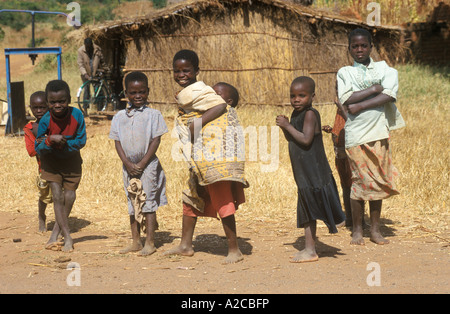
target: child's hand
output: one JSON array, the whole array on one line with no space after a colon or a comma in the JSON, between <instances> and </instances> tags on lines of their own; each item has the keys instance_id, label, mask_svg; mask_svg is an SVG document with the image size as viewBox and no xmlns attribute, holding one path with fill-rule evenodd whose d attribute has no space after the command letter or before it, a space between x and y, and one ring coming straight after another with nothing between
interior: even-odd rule
<instances>
[{"instance_id":1,"label":"child's hand","mask_svg":"<svg viewBox=\"0 0 450 314\"><path fill-rule=\"evenodd\" d=\"M129 175L132 177L139 176L142 174L143 170L142 168L141 168L136 164L129 162L125 164L125 166Z\"/></svg>"},{"instance_id":2,"label":"child's hand","mask_svg":"<svg viewBox=\"0 0 450 314\"><path fill-rule=\"evenodd\" d=\"M39 137L41 138L37 138L35 141L39 144L47 138L45 137Z\"/></svg>"},{"instance_id":3,"label":"child's hand","mask_svg":"<svg viewBox=\"0 0 450 314\"><path fill-rule=\"evenodd\" d=\"M287 116L283 115L278 115L276 118L276 125L282 128L286 128L289 124L289 120Z\"/></svg>"},{"instance_id":4,"label":"child's hand","mask_svg":"<svg viewBox=\"0 0 450 314\"><path fill-rule=\"evenodd\" d=\"M332 127L328 125L324 125L322 128L322 132L323 131L327 133L331 133L332 129Z\"/></svg>"},{"instance_id":5,"label":"child's hand","mask_svg":"<svg viewBox=\"0 0 450 314\"><path fill-rule=\"evenodd\" d=\"M201 119L199 118L197 119L195 119L190 123L189 128L191 139L191 143L193 144L200 134L201 131L203 126L201 123ZM196 123L197 123L201 126L199 127L195 128Z\"/></svg>"},{"instance_id":6,"label":"child's hand","mask_svg":"<svg viewBox=\"0 0 450 314\"><path fill-rule=\"evenodd\" d=\"M375 94L379 94L384 90L383 86L379 84L376 84L372 86L373 89Z\"/></svg>"},{"instance_id":7,"label":"child's hand","mask_svg":"<svg viewBox=\"0 0 450 314\"><path fill-rule=\"evenodd\" d=\"M55 135L50 135L48 138L49 141L51 146L57 148L61 149L67 142L67 140L65 136L60 134L53 134Z\"/></svg>"},{"instance_id":8,"label":"child's hand","mask_svg":"<svg viewBox=\"0 0 450 314\"><path fill-rule=\"evenodd\" d=\"M346 106L348 110L348 114L349 113L353 115L355 115L359 113L362 109L360 105L358 104L360 103L355 103L357 104L350 104Z\"/></svg>"}]
</instances>

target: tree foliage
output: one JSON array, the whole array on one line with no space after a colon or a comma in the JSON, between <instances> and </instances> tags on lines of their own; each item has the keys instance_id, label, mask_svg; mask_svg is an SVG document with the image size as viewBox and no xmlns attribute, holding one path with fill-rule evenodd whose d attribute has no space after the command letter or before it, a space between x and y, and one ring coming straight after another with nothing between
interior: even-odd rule
<instances>
[{"instance_id":1,"label":"tree foliage","mask_svg":"<svg viewBox=\"0 0 450 314\"><path fill-rule=\"evenodd\" d=\"M132 0L72 0L80 5L81 13L81 23L86 24L114 19L113 9L124 2L129 2ZM19 0L1 0L0 9L10 9L25 10L46 11L63 12L68 14L73 12L73 10L67 10L67 4L71 1L65 0L43 0L30 2ZM23 13L15 13L5 12L0 14L0 25L8 26L16 30L21 30L31 23L31 15ZM55 22L64 18L51 15L36 14L35 17L36 22L42 21L49 22ZM158 2L159 7L165 6L166 0L152 0L152 2Z\"/></svg>"}]
</instances>

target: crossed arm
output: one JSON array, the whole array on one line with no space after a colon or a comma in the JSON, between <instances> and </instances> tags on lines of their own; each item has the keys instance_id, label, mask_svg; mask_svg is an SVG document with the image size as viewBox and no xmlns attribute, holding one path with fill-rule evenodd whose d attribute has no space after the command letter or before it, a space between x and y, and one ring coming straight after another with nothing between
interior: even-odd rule
<instances>
[{"instance_id":1,"label":"crossed arm","mask_svg":"<svg viewBox=\"0 0 450 314\"><path fill-rule=\"evenodd\" d=\"M396 100L392 97L382 93L384 88L379 84L376 84L368 88L360 91L354 92L343 105L347 110L350 114L356 114L363 110L370 109L385 105L387 103L395 101ZM375 96L371 98L371 96Z\"/></svg>"}]
</instances>

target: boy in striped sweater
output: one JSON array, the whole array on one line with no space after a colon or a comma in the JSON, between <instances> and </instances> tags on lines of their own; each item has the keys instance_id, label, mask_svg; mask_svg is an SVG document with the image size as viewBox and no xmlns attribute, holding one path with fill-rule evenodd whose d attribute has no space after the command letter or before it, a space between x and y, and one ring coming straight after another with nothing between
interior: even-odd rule
<instances>
[{"instance_id":1,"label":"boy in striped sweater","mask_svg":"<svg viewBox=\"0 0 450 314\"><path fill-rule=\"evenodd\" d=\"M40 119L35 145L36 152L41 157L42 178L49 182L53 196L56 223L46 247L48 249L69 252L73 251L73 240L70 235L68 223L68 218L76 197L76 191L81 179L82 167L82 159L79 151L86 145L86 131L84 118L82 113L79 109L69 106L71 99L69 85L63 80L53 80L48 83L45 90L49 111ZM64 243L59 243L57 238L60 233L64 238ZM45 138L40 143L40 138Z\"/></svg>"}]
</instances>

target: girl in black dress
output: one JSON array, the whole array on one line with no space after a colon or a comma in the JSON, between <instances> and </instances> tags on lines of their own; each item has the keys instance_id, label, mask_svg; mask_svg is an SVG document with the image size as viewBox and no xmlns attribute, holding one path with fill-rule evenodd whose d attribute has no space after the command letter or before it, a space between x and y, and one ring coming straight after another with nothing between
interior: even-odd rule
<instances>
[{"instance_id":1,"label":"girl in black dress","mask_svg":"<svg viewBox=\"0 0 450 314\"><path fill-rule=\"evenodd\" d=\"M309 77L300 76L293 81L290 88L290 102L294 109L290 122L286 116L282 115L277 116L276 123L283 131L285 136L289 143L289 153L294 176L298 189L297 218L297 226L305 228L305 249L299 252L293 257L292 262L309 262L319 260L315 249L316 233L316 220L321 219L327 226L330 233L337 233L337 227L345 222L345 216L342 209L335 181L325 153L322 138L320 116L317 110L312 108L312 102L315 95L315 82Z\"/></svg>"}]
</instances>

